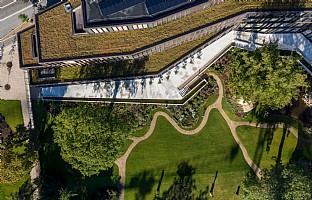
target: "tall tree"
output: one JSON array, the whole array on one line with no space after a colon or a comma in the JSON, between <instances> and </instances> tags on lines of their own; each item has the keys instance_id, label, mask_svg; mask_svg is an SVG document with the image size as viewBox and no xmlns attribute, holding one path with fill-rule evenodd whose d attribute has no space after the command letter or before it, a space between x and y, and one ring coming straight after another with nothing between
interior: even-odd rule
<instances>
[{"instance_id":1,"label":"tall tree","mask_svg":"<svg viewBox=\"0 0 312 200\"><path fill-rule=\"evenodd\" d=\"M302 68L297 64L296 60L293 56L281 57L276 43L267 43L262 47L250 52L236 49L232 52L232 61L228 68L229 76L228 86L232 95L237 98L242 97L244 100L259 104L264 107L268 106L272 109L279 109L291 104L292 99L298 97L300 92L300 87L307 87L305 80L307 77Z\"/></svg>"},{"instance_id":2,"label":"tall tree","mask_svg":"<svg viewBox=\"0 0 312 200\"><path fill-rule=\"evenodd\" d=\"M245 180L243 183L243 195L244 199L253 200L265 200L270 199L275 200L276 199L292 200L311 199L312 195L312 175L310 170L300 165L292 164L288 164L284 166L279 163L276 166L272 166L269 170L266 169L262 170L262 179L258 181L254 174L249 173L245 178Z\"/></svg>"},{"instance_id":3,"label":"tall tree","mask_svg":"<svg viewBox=\"0 0 312 200\"><path fill-rule=\"evenodd\" d=\"M68 108L64 108L58 116L56 116L54 128L54 141L60 146L62 158L67 162L72 165L73 168L79 170L83 176L91 176L100 173L101 170L106 170L113 166L116 159L120 156L121 148L126 140L130 135L132 124L135 124L133 114L120 112L119 113L111 112L110 108L106 106L98 106L85 104L81 104L77 106Z\"/></svg>"}]
</instances>

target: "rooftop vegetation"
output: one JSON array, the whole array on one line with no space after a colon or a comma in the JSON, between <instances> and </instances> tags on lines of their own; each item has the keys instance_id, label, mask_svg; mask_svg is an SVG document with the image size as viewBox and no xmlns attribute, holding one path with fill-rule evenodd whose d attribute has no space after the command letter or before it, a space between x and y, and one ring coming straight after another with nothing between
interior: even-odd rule
<instances>
[{"instance_id":1,"label":"rooftop vegetation","mask_svg":"<svg viewBox=\"0 0 312 200\"><path fill-rule=\"evenodd\" d=\"M41 56L43 60L63 59L70 58L76 58L86 56L95 56L113 53L122 53L132 51L177 35L192 30L196 28L215 21L245 10L251 9L276 8L287 9L298 6L298 4L290 2L266 4L262 1L239 1L229 0L229 1L193 14L189 16L174 21L167 24L150 29L128 31L122 32L108 33L87 35L73 36L71 26L71 19L70 14L65 12L62 4L38 16L38 25L40 42ZM304 6L307 7L312 7L312 2L306 2Z\"/></svg>"},{"instance_id":2,"label":"rooftop vegetation","mask_svg":"<svg viewBox=\"0 0 312 200\"><path fill-rule=\"evenodd\" d=\"M131 62L127 61L121 61L107 64L103 64L88 66L79 66L65 67L57 68L56 73L55 79L51 80L38 80L38 70L32 70L32 82L34 83L57 82L70 81L92 79L97 79L121 76L127 76L140 75L154 73L158 72L173 63L177 60L188 54L195 48L199 46L215 34L211 34L206 36L180 45L155 54L149 56L140 60Z\"/></svg>"},{"instance_id":3,"label":"rooftop vegetation","mask_svg":"<svg viewBox=\"0 0 312 200\"><path fill-rule=\"evenodd\" d=\"M22 48L21 49L22 64L25 65L38 64L38 60L32 56L32 47L31 38L31 34L35 33L35 27L33 27L22 33L20 35L20 44Z\"/></svg>"}]
</instances>

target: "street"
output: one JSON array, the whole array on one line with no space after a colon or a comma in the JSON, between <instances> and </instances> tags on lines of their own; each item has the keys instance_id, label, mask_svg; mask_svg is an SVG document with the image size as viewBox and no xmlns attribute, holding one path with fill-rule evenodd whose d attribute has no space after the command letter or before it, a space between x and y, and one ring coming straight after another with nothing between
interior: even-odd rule
<instances>
[{"instance_id":1,"label":"street","mask_svg":"<svg viewBox=\"0 0 312 200\"><path fill-rule=\"evenodd\" d=\"M26 0L0 0L0 39L2 38L12 30L22 24L21 20L18 17L19 14L26 14L29 18L33 17L36 11L36 10L35 6L34 8L31 1ZM2 46L1 43L0 46Z\"/></svg>"}]
</instances>

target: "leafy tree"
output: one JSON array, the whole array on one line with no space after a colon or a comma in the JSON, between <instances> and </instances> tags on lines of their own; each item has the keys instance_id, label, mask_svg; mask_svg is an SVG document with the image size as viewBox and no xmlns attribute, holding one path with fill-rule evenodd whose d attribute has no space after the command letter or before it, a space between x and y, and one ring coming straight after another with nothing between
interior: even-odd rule
<instances>
[{"instance_id":1,"label":"leafy tree","mask_svg":"<svg viewBox=\"0 0 312 200\"><path fill-rule=\"evenodd\" d=\"M13 200L27 200L31 199L31 197L33 193L34 189L33 188L30 180L28 179L22 184L23 185L19 187L18 191L10 195L11 196L10 199Z\"/></svg>"},{"instance_id":2,"label":"leafy tree","mask_svg":"<svg viewBox=\"0 0 312 200\"><path fill-rule=\"evenodd\" d=\"M59 200L67 200L72 199L70 198L78 195L76 194L71 191L70 190L61 188L59 192Z\"/></svg>"},{"instance_id":3,"label":"leafy tree","mask_svg":"<svg viewBox=\"0 0 312 200\"><path fill-rule=\"evenodd\" d=\"M228 68L229 77L228 86L231 93L234 97L238 98L242 97L246 101L250 101L255 103L259 103L262 107L269 107L272 109L279 109L291 104L292 99L298 97L300 93L300 87L307 87L307 83L305 81L307 75L303 73L303 69L296 64L296 60L293 56L283 57L282 59L276 43L269 43L260 48L259 48L252 52L244 51L236 49L232 52L232 61Z\"/></svg>"},{"instance_id":4,"label":"leafy tree","mask_svg":"<svg viewBox=\"0 0 312 200\"><path fill-rule=\"evenodd\" d=\"M247 175L243 184L243 195L244 199L252 200L277 199L291 200L302 199L311 199L312 195L312 184L311 180L312 176L311 171L300 165L292 164L288 164L285 166L279 163L275 166L272 166L269 170L265 169L262 170L262 179L258 180L256 176L252 172Z\"/></svg>"},{"instance_id":5,"label":"leafy tree","mask_svg":"<svg viewBox=\"0 0 312 200\"><path fill-rule=\"evenodd\" d=\"M135 124L133 114L129 113L119 112L120 113L112 112L111 108L107 106L98 106L87 104L81 104L74 107L64 108L59 115L56 116L53 128L54 132L54 141L60 146L62 158L67 162L72 165L73 168L79 170L83 176L91 176L100 173L101 170L106 170L113 166L114 162L121 154L120 150L126 140L130 135L132 124Z\"/></svg>"},{"instance_id":6,"label":"leafy tree","mask_svg":"<svg viewBox=\"0 0 312 200\"><path fill-rule=\"evenodd\" d=\"M28 22L29 20L28 16L25 14L21 14L17 17L23 22Z\"/></svg>"}]
</instances>

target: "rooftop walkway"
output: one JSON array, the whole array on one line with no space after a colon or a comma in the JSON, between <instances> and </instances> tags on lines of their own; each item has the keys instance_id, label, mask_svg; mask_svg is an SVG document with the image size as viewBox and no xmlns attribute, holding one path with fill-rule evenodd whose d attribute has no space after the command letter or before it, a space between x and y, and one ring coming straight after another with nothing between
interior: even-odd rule
<instances>
[{"instance_id":1,"label":"rooftop walkway","mask_svg":"<svg viewBox=\"0 0 312 200\"><path fill-rule=\"evenodd\" d=\"M155 99L156 100L182 100L183 98L191 90L186 90L189 84L194 80L210 66L226 51L234 45L249 50L253 50L264 42L274 41L278 40L279 48L287 50L295 50L300 54L312 65L312 43L301 34L258 34L252 33L231 31L216 41L204 48L200 53L190 57L185 61L161 75L153 78L141 78L131 77L127 80L121 80L102 82L93 82L87 83L45 87L41 88L41 98L63 98L75 100L76 99L86 99L90 100L95 99L114 99L141 100Z\"/></svg>"}]
</instances>

